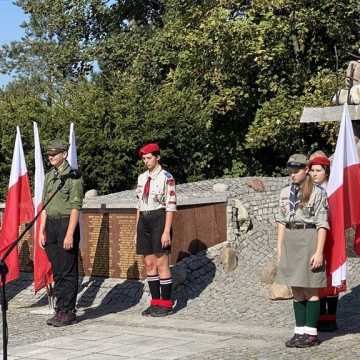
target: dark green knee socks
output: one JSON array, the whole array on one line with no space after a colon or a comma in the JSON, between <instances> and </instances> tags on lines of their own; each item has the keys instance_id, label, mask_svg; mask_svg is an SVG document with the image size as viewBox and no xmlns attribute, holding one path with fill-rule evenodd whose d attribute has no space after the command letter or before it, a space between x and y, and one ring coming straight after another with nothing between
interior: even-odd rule
<instances>
[{"instance_id":1,"label":"dark green knee socks","mask_svg":"<svg viewBox=\"0 0 360 360\"><path fill-rule=\"evenodd\" d=\"M306 312L306 320L305 333L309 334L310 335L317 335L317 324L319 319L320 313L320 300L316 300L318 301L307 301Z\"/></svg>"},{"instance_id":2,"label":"dark green knee socks","mask_svg":"<svg viewBox=\"0 0 360 360\"><path fill-rule=\"evenodd\" d=\"M307 301L305 300L301 301L294 301L293 304L294 311L295 317L296 327L304 327L306 324L306 317Z\"/></svg>"},{"instance_id":3,"label":"dark green knee socks","mask_svg":"<svg viewBox=\"0 0 360 360\"><path fill-rule=\"evenodd\" d=\"M305 301L294 301L293 304L295 317L296 327L295 332L300 333L303 331L310 335L317 335L317 324L320 314L320 300L314 301L309 301L303 300Z\"/></svg>"}]
</instances>

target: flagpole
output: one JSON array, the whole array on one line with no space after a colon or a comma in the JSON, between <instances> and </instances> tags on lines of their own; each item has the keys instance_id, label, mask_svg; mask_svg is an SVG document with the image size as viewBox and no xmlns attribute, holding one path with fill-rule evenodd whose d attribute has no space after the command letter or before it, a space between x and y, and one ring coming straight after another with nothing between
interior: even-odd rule
<instances>
[{"instance_id":1,"label":"flagpole","mask_svg":"<svg viewBox=\"0 0 360 360\"><path fill-rule=\"evenodd\" d=\"M15 240L2 250L6 250L0 260L0 271L2 286L2 297L1 301L2 319L3 343L3 360L7 360L8 331L7 320L7 311L6 288L5 290L6 282L6 276L8 272L8 268L5 262L6 259L24 236L33 226L43 211L54 197L64 186L66 181L69 176L60 176L60 183L55 191L51 195L38 212L31 222L27 224L25 228L16 240ZM78 172L72 175L72 177L76 178L80 177L80 173Z\"/></svg>"},{"instance_id":2,"label":"flagpole","mask_svg":"<svg viewBox=\"0 0 360 360\"><path fill-rule=\"evenodd\" d=\"M3 360L7 360L7 353L8 335L7 316L6 318L7 306L6 292L5 289L6 275L8 271L6 264L0 261L1 283L2 281L3 286L2 287L1 306L2 312L2 322L3 344Z\"/></svg>"}]
</instances>

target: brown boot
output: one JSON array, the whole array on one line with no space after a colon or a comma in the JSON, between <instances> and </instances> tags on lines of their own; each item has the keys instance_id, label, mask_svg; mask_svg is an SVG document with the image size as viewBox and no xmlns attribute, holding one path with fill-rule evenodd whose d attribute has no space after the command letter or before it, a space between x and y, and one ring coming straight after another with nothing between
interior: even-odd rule
<instances>
[{"instance_id":1,"label":"brown boot","mask_svg":"<svg viewBox=\"0 0 360 360\"><path fill-rule=\"evenodd\" d=\"M58 319L60 311L59 309L55 309L55 313L52 318L47 319L46 324L50 326L54 326L54 324Z\"/></svg>"},{"instance_id":2,"label":"brown boot","mask_svg":"<svg viewBox=\"0 0 360 360\"><path fill-rule=\"evenodd\" d=\"M77 321L76 316L74 311L60 311L60 314L58 318L54 323L53 326L57 327L61 327L71 325L76 323Z\"/></svg>"}]
</instances>

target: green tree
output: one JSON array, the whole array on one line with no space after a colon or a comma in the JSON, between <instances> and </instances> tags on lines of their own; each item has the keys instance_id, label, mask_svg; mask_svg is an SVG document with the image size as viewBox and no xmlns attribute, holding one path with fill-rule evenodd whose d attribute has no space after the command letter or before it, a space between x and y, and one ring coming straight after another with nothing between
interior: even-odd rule
<instances>
[{"instance_id":1,"label":"green tree","mask_svg":"<svg viewBox=\"0 0 360 360\"><path fill-rule=\"evenodd\" d=\"M338 50L341 73L349 59L349 52L356 52L360 45L360 7L357 0L321 0L314 2L306 0L216 0L143 0L139 1L127 0L18 0L17 4L29 15L24 27L26 34L23 40L3 46L0 52L0 71L17 73L17 78L0 92L1 142L0 170L4 176L9 169L16 124L21 125L27 150L32 150L31 121L38 121L44 143L55 137L67 138L70 121L75 122L81 165L87 188L96 188L105 193L133 187L141 167L136 150L143 142L156 141L161 145L163 162L180 182L224 176L266 175L281 174L284 162L290 153L297 151L309 153L318 148L332 152L336 137L336 124L300 125L299 119L304 106L327 106L336 88L334 46ZM0 181L1 188L6 189L6 175Z\"/></svg>"}]
</instances>

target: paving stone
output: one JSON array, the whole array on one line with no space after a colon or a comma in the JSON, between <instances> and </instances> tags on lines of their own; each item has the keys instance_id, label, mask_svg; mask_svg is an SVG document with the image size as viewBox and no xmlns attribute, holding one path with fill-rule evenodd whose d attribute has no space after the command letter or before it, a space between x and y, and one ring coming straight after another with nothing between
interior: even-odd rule
<instances>
[{"instance_id":1,"label":"paving stone","mask_svg":"<svg viewBox=\"0 0 360 360\"><path fill-rule=\"evenodd\" d=\"M238 198L250 216L252 224L249 229L236 231L237 222L231 223L231 245L236 251L239 261L238 267L232 273L225 273L220 263L223 243L195 256L191 255L181 262L181 268L187 275L182 285L176 289L174 300L178 300L175 314L168 318L157 319L140 317L140 312L148 305L149 293L147 285L139 287L139 282L126 282L116 279L99 279L83 278L79 298L79 324L63 328L45 326L47 315L37 315L32 312L47 305L44 293L34 296L31 283L32 277L23 273L22 279L7 286L10 301L8 314L9 322L9 355L24 359L45 359L70 358L74 355L84 360L129 359L151 359L155 356L148 345L148 340L155 336L160 340L154 348L166 358L192 360L221 359L355 359L360 357L360 259L352 256L348 259L348 290L341 295L338 308L338 331L332 334L321 334L324 343L314 349L286 349L283 342L291 335L294 324L292 300L272 301L268 299L268 288L261 283L261 269L274 258L276 247L276 235L273 217L277 204L277 195L288 179L261 178L265 186L265 193L256 193L245 185L246 179L222 179L229 187L229 193ZM213 181L205 181L187 187L179 185L184 194L191 190L195 195L212 187ZM81 339L85 353L75 354L65 339ZM65 340L64 351L59 356L59 349L47 347L62 344ZM164 338L174 340L169 347L161 347ZM90 346L86 347L87 341L94 341L97 345L96 351ZM49 349L46 354L37 355L38 349ZM264 206L264 197L268 197L266 210L261 212ZM23 346L29 346L31 357L25 352ZM132 344L138 341L138 336L142 337L137 347ZM187 341L183 348L177 341ZM121 353L120 347L128 351Z\"/></svg>"}]
</instances>

